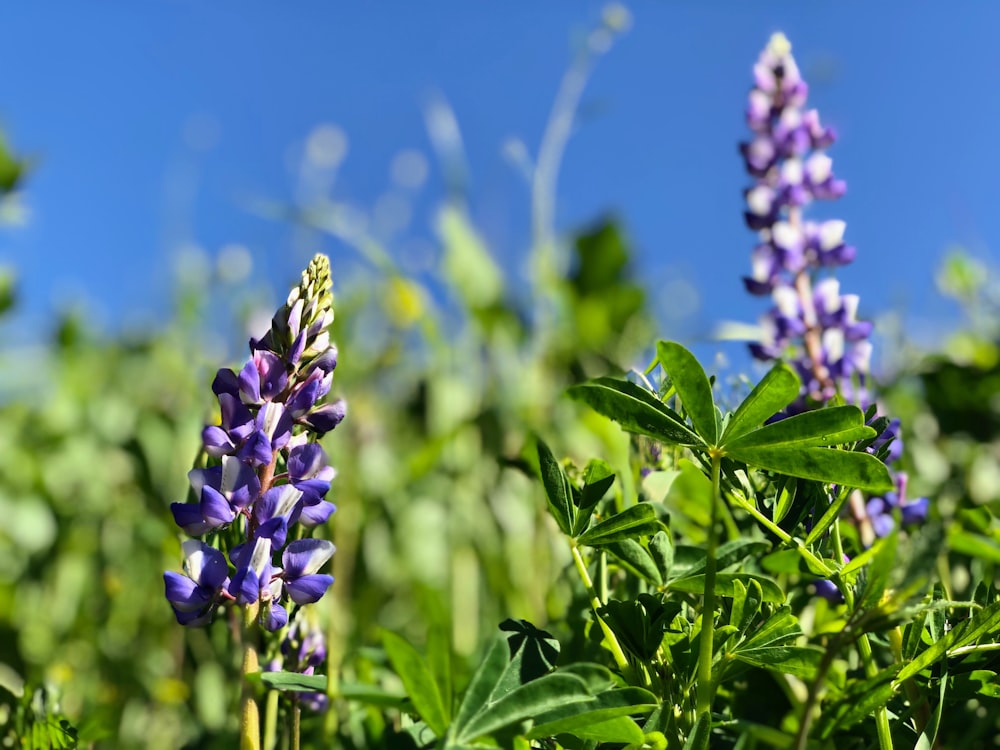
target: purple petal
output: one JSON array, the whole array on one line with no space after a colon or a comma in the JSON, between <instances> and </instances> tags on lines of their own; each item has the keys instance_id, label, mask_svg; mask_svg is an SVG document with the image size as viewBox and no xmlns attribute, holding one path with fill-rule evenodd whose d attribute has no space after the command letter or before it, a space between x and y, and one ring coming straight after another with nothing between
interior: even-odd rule
<instances>
[{"instance_id":1,"label":"purple petal","mask_svg":"<svg viewBox=\"0 0 1000 750\"><path fill-rule=\"evenodd\" d=\"M271 603L267 609L264 626L268 631L273 632L285 626L288 621L288 614L284 607L276 603Z\"/></svg>"},{"instance_id":2,"label":"purple petal","mask_svg":"<svg viewBox=\"0 0 1000 750\"><path fill-rule=\"evenodd\" d=\"M236 375L231 369L223 368L218 371L212 385L213 392L218 396L225 394L234 396L238 396L239 390L239 383Z\"/></svg>"},{"instance_id":3,"label":"purple petal","mask_svg":"<svg viewBox=\"0 0 1000 750\"><path fill-rule=\"evenodd\" d=\"M904 526L916 525L926 521L929 513L929 501L927 497L922 497L901 506L901 519Z\"/></svg>"},{"instance_id":4,"label":"purple petal","mask_svg":"<svg viewBox=\"0 0 1000 750\"><path fill-rule=\"evenodd\" d=\"M260 374L252 358L244 366L239 375L239 387L241 399L244 403L248 403L257 404L261 403L261 389Z\"/></svg>"},{"instance_id":5,"label":"purple petal","mask_svg":"<svg viewBox=\"0 0 1000 750\"><path fill-rule=\"evenodd\" d=\"M250 461L258 465L270 463L273 456L273 452L271 442L267 435L258 430L253 433L236 455L243 460Z\"/></svg>"},{"instance_id":6,"label":"purple petal","mask_svg":"<svg viewBox=\"0 0 1000 750\"><path fill-rule=\"evenodd\" d=\"M190 536L200 536L213 528L211 524L206 522L202 515L199 504L193 503L172 503L170 507L176 524Z\"/></svg>"},{"instance_id":7,"label":"purple petal","mask_svg":"<svg viewBox=\"0 0 1000 750\"><path fill-rule=\"evenodd\" d=\"M240 400L239 395L226 394L219 394L219 399L222 426L226 429L235 440L243 440L253 431L253 416L245 404Z\"/></svg>"},{"instance_id":8,"label":"purple petal","mask_svg":"<svg viewBox=\"0 0 1000 750\"><path fill-rule=\"evenodd\" d=\"M302 539L293 542L286 548L282 556L286 580L315 573L334 555L335 547L331 541L319 539Z\"/></svg>"},{"instance_id":9,"label":"purple petal","mask_svg":"<svg viewBox=\"0 0 1000 750\"><path fill-rule=\"evenodd\" d=\"M251 567L245 567L238 570L232 579L228 588L229 593L236 598L237 603L243 605L256 602L259 597L259 579L256 572Z\"/></svg>"},{"instance_id":10,"label":"purple petal","mask_svg":"<svg viewBox=\"0 0 1000 750\"><path fill-rule=\"evenodd\" d=\"M301 508L299 516L296 520L302 523L304 527L311 528L326 523L330 516L335 512L336 508L334 504L324 500L311 504L304 504Z\"/></svg>"},{"instance_id":11,"label":"purple petal","mask_svg":"<svg viewBox=\"0 0 1000 750\"><path fill-rule=\"evenodd\" d=\"M164 574L165 594L166 598L177 611L187 612L199 610L205 606L211 601L212 595L201 587L188 577L168 570Z\"/></svg>"},{"instance_id":12,"label":"purple petal","mask_svg":"<svg viewBox=\"0 0 1000 750\"><path fill-rule=\"evenodd\" d=\"M218 550L198 540L187 540L181 545L185 556L184 565L185 572L200 585L215 589L221 588L228 573L228 568L224 555Z\"/></svg>"},{"instance_id":13,"label":"purple petal","mask_svg":"<svg viewBox=\"0 0 1000 750\"><path fill-rule=\"evenodd\" d=\"M291 599L297 604L302 605L316 602L323 596L334 581L333 576L322 574L303 576L292 581L286 580L286 588Z\"/></svg>"},{"instance_id":14,"label":"purple petal","mask_svg":"<svg viewBox=\"0 0 1000 750\"><path fill-rule=\"evenodd\" d=\"M236 447L228 433L219 426L205 426L202 435L202 440L206 453L210 456L217 458L233 453Z\"/></svg>"},{"instance_id":15,"label":"purple petal","mask_svg":"<svg viewBox=\"0 0 1000 750\"><path fill-rule=\"evenodd\" d=\"M235 514L227 498L211 486L204 486L202 492L200 506L201 513L206 522L210 523L213 528L228 525L234 520Z\"/></svg>"},{"instance_id":16,"label":"purple petal","mask_svg":"<svg viewBox=\"0 0 1000 750\"><path fill-rule=\"evenodd\" d=\"M304 420L313 430L322 435L334 429L346 417L346 403L341 399L331 403L322 405L309 414Z\"/></svg>"},{"instance_id":17,"label":"purple petal","mask_svg":"<svg viewBox=\"0 0 1000 750\"><path fill-rule=\"evenodd\" d=\"M277 355L269 351L257 351L254 356L252 362L259 373L259 395L266 401L270 401L280 394L286 386L288 380L284 363Z\"/></svg>"}]
</instances>

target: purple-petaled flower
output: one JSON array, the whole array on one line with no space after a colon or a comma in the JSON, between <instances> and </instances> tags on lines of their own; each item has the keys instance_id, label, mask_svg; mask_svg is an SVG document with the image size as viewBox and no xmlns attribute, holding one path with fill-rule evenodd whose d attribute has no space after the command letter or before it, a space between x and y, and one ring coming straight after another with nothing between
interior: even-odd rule
<instances>
[{"instance_id":1,"label":"purple-petaled flower","mask_svg":"<svg viewBox=\"0 0 1000 750\"><path fill-rule=\"evenodd\" d=\"M284 390L288 382L285 364L274 352L265 351L256 351L240 372L238 379L241 398L245 403L258 405L264 402L273 400Z\"/></svg>"},{"instance_id":2,"label":"purple-petaled flower","mask_svg":"<svg viewBox=\"0 0 1000 750\"><path fill-rule=\"evenodd\" d=\"M256 603L261 597L262 589L269 590L273 568L271 561L272 544L268 537L261 536L256 539L253 545L241 545L233 550L231 558L236 570L228 586L228 593L241 605Z\"/></svg>"},{"instance_id":3,"label":"purple-petaled flower","mask_svg":"<svg viewBox=\"0 0 1000 750\"><path fill-rule=\"evenodd\" d=\"M236 454L240 459L255 465L268 465L273 459L275 453L287 445L291 437L293 422L291 415L287 412L283 404L276 402L265 402L260 408L254 420L254 430Z\"/></svg>"},{"instance_id":4,"label":"purple-petaled flower","mask_svg":"<svg viewBox=\"0 0 1000 750\"><path fill-rule=\"evenodd\" d=\"M300 422L321 436L335 428L346 417L346 403L341 398L331 403L324 404L309 413Z\"/></svg>"},{"instance_id":5,"label":"purple-petaled flower","mask_svg":"<svg viewBox=\"0 0 1000 750\"><path fill-rule=\"evenodd\" d=\"M281 574L288 596L297 604L308 604L319 600L334 581L332 576L316 572L334 555L335 548L332 542L319 539L302 539L289 543L282 556L283 570Z\"/></svg>"},{"instance_id":6,"label":"purple-petaled flower","mask_svg":"<svg viewBox=\"0 0 1000 750\"><path fill-rule=\"evenodd\" d=\"M206 452L211 456L217 458L235 453L253 431L253 415L236 394L223 391L217 394L221 413L221 424L205 426L202 435L203 442ZM215 380L218 384L219 375ZM218 373L228 372L232 374L229 370Z\"/></svg>"},{"instance_id":7,"label":"purple-petaled flower","mask_svg":"<svg viewBox=\"0 0 1000 750\"><path fill-rule=\"evenodd\" d=\"M164 573L165 595L173 610L179 624L187 626L198 626L208 623L223 591L228 584L228 567L224 556L217 550L198 540L186 540L182 546L185 558L183 566L185 575L169 571Z\"/></svg>"},{"instance_id":8,"label":"purple-petaled flower","mask_svg":"<svg viewBox=\"0 0 1000 750\"><path fill-rule=\"evenodd\" d=\"M813 582L813 586L815 591L815 595L819 596L834 604L843 604L845 600L842 593L834 583L827 579L820 579Z\"/></svg>"},{"instance_id":9,"label":"purple-petaled flower","mask_svg":"<svg viewBox=\"0 0 1000 750\"><path fill-rule=\"evenodd\" d=\"M223 456L221 465L204 469L194 469L189 472L189 479L194 490L199 499L198 503L173 503L171 507L176 523L189 535L198 536L212 529L223 527L233 522L238 511L246 507L255 500L260 489L260 482L252 468L232 456Z\"/></svg>"},{"instance_id":10,"label":"purple-petaled flower","mask_svg":"<svg viewBox=\"0 0 1000 750\"><path fill-rule=\"evenodd\" d=\"M929 500L925 497L909 500L906 495L908 476L903 472L895 473L896 491L888 492L881 496L870 497L865 507L868 519L877 538L888 535L896 525L894 511L898 511L903 528L921 524L926 520L929 513Z\"/></svg>"}]
</instances>

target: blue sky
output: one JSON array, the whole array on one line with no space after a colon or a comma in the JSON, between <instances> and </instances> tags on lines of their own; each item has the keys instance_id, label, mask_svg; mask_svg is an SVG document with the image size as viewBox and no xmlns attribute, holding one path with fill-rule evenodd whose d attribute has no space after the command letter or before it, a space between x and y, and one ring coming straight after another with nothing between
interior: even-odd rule
<instances>
[{"instance_id":1,"label":"blue sky","mask_svg":"<svg viewBox=\"0 0 1000 750\"><path fill-rule=\"evenodd\" d=\"M249 206L253 199L293 200L297 187L296 156L317 125L334 124L349 145L332 194L369 209L392 187L391 166L401 151L415 150L428 157L429 177L413 204L413 218L396 247L403 254L425 248L443 181L424 124L425 106L436 91L450 103L462 132L470 172L469 193L472 214L501 263L514 269L530 239L528 191L502 150L512 136L535 152L574 40L601 16L599 2L296 2L106 2L21 4L4 9L0 47L0 122L16 149L39 158L23 197L31 219L22 229L0 231L0 260L18 268L26 311L39 318L69 300L88 299L109 325L154 316L169 304L172 260L181 244L194 243L212 255L233 242L248 248L255 262L254 279L290 280L307 256L289 226L260 217ZM844 218L858 260L839 274L843 290L860 293L863 317L901 311L913 336L926 339L955 319L955 307L934 292L933 274L947 247L957 243L990 262L1000 232L998 201L1000 88L991 84L1000 59L993 33L1000 21L1000 6L980 2L951 13L941 4L911 3L906 14L890 3L847 8L841 3L632 2L632 28L598 64L583 99L584 114L567 150L559 182L558 227L569 231L609 212L620 217L637 250L639 269L655 298L679 275L692 281L701 298L695 332L724 320L754 321L766 305L741 292L753 238L740 221L745 178L735 145L745 135L742 114L753 62L773 31L785 31L811 89L810 103L842 136L830 153L849 194L817 215ZM358 258L331 240L324 245L336 267Z\"/></svg>"}]
</instances>

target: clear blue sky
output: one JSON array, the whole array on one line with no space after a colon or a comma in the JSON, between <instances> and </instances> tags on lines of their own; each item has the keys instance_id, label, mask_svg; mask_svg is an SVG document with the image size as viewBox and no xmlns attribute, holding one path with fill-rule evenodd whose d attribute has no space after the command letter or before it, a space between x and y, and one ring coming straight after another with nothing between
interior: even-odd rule
<instances>
[{"instance_id":1,"label":"clear blue sky","mask_svg":"<svg viewBox=\"0 0 1000 750\"><path fill-rule=\"evenodd\" d=\"M513 266L529 240L527 190L501 151L511 135L535 151L575 37L599 18L602 2L229 2L107 1L10 4L0 15L0 121L16 149L40 157L24 196L32 216L26 228L0 233L0 259L17 267L23 282L24 305L38 317L72 296L93 299L111 323L165 308L172 255L180 242L194 242L213 254L229 242L247 246L255 259L256 279L290 279L303 260L288 226L263 219L247 209L248 196L292 200L296 181L288 159L319 123L335 123L348 137L349 151L333 193L369 208L390 187L390 164L403 148L428 154L432 170L406 236L426 239L442 183L424 125L424 105L433 91L446 97L456 114L468 154L472 213L501 262ZM933 273L948 245L959 242L987 261L999 237L1000 89L992 81L1000 66L1000 5L964 4L960 12L933 3L857 4L631 2L633 27L599 63L583 99L585 115L570 143L560 181L558 226L568 230L609 211L621 217L637 249L640 267L653 295L677 272L689 277L700 291L699 324L703 330L721 320L754 321L766 305L743 294L739 278L748 268L753 236L741 225L742 189L747 183L735 145L745 134L742 115L754 61L773 31L785 31L811 88L810 102L842 135L830 153L849 194L823 214L847 220L847 237L858 249L857 262L840 274L843 290L860 293L866 318L899 308L921 338L955 311L933 291ZM355 256L332 240L326 247L336 265ZM208 140L193 149L189 132L200 125Z\"/></svg>"}]
</instances>

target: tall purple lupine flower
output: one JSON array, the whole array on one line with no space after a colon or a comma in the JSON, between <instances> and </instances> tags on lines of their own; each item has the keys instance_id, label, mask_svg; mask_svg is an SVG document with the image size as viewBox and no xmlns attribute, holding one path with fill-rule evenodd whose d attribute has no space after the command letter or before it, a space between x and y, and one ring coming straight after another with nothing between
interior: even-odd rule
<instances>
[{"instance_id":1,"label":"tall purple lupine flower","mask_svg":"<svg viewBox=\"0 0 1000 750\"><path fill-rule=\"evenodd\" d=\"M822 406L836 397L867 410L874 404L868 389L872 323L857 319L858 295L843 294L831 270L854 261L856 249L845 241L846 223L840 220L812 221L804 217L805 209L816 200L834 200L846 194L846 183L835 177L827 150L836 140L836 131L823 125L816 110L806 108L808 88L791 53L791 46L784 34L775 33L757 61L746 116L753 137L739 146L753 183L745 192L745 222L760 238L751 255L751 273L743 282L751 295L770 295L773 305L761 320L762 337L750 346L753 356L762 361L784 360L798 372L804 385L799 398L787 408L788 415ZM905 501L905 475L899 475L900 491L864 501L860 497L851 504L867 544L893 527L895 510L907 524L926 516L927 499ZM898 420L891 421L870 449L874 453L889 445L885 455L887 463L899 458Z\"/></svg>"},{"instance_id":2,"label":"tall purple lupine flower","mask_svg":"<svg viewBox=\"0 0 1000 750\"><path fill-rule=\"evenodd\" d=\"M210 621L214 610L225 603L258 607L258 622L269 631L281 628L289 621L287 608L319 601L334 579L318 572L334 553L332 542L298 537L327 521L336 508L325 498L335 473L317 439L338 425L346 413L343 401L323 403L331 388L338 355L328 333L333 314L329 261L317 254L274 317L266 335L250 341L251 357L239 371L220 369L211 386L219 402L221 422L203 429L203 447L209 463L188 473L196 502L172 504L171 510L178 525L190 536L208 535L211 542L185 541L187 577L171 572L165 574L166 595L181 625L203 625Z\"/></svg>"}]
</instances>

